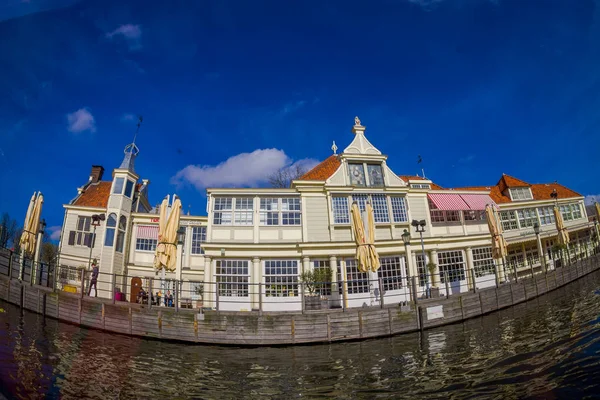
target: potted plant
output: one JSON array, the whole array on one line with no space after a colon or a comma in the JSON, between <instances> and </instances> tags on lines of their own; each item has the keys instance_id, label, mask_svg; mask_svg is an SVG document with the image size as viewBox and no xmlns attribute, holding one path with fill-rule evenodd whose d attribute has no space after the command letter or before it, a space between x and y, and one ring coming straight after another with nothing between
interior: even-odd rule
<instances>
[{"instance_id":1,"label":"potted plant","mask_svg":"<svg viewBox=\"0 0 600 400\"><path fill-rule=\"evenodd\" d=\"M321 295L324 288L324 284L331 281L331 269L327 268L322 268L320 269L303 271L299 277L307 293L304 298L306 310L316 310L321 309Z\"/></svg>"},{"instance_id":2,"label":"potted plant","mask_svg":"<svg viewBox=\"0 0 600 400\"><path fill-rule=\"evenodd\" d=\"M201 308L203 305L203 301L204 285L202 284L197 286L196 286L194 290L195 295L199 296L200 298L200 300L196 300L196 308Z\"/></svg>"},{"instance_id":3,"label":"potted plant","mask_svg":"<svg viewBox=\"0 0 600 400\"><path fill-rule=\"evenodd\" d=\"M435 274L437 266L434 262L429 262L426 266L429 272L428 280L429 280L431 290L430 297L432 298L436 298L440 296L439 291L439 287L434 287L433 284L435 281Z\"/></svg>"}]
</instances>

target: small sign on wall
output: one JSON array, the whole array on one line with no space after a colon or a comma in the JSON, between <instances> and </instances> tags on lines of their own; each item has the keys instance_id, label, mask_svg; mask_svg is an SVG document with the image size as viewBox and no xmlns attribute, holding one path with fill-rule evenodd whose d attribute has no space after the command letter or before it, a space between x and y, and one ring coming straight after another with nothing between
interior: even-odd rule
<instances>
[{"instance_id":1,"label":"small sign on wall","mask_svg":"<svg viewBox=\"0 0 600 400\"><path fill-rule=\"evenodd\" d=\"M428 307L427 308L427 320L431 320L441 318L445 317L444 316L443 309L443 305L438 305L440 306Z\"/></svg>"}]
</instances>

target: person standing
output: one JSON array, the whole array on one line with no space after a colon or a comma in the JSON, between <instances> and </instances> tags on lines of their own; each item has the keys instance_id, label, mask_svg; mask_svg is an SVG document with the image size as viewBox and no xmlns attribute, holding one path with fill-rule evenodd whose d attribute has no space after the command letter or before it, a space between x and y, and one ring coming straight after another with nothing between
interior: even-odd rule
<instances>
[{"instance_id":1,"label":"person standing","mask_svg":"<svg viewBox=\"0 0 600 400\"><path fill-rule=\"evenodd\" d=\"M90 284L88 290L88 294L86 295L90 296L91 292L92 286L94 287L95 297L97 297L97 281L99 273L99 269L95 258L92 262L92 272Z\"/></svg>"}]
</instances>

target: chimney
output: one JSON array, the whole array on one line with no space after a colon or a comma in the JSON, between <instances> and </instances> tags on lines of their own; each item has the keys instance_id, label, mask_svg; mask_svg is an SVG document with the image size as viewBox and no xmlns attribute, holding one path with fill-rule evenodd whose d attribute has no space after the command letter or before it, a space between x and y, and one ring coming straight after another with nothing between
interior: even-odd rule
<instances>
[{"instance_id":1,"label":"chimney","mask_svg":"<svg viewBox=\"0 0 600 400\"><path fill-rule=\"evenodd\" d=\"M101 180L103 176L104 171L104 167L103 167L99 165L93 165L91 171L90 175L90 179L91 183L95 183Z\"/></svg>"}]
</instances>

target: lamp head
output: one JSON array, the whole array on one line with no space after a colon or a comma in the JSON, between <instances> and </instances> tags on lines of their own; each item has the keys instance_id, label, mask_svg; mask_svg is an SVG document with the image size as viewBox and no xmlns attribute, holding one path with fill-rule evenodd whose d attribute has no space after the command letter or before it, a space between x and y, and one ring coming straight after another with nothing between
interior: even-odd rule
<instances>
[{"instance_id":1,"label":"lamp head","mask_svg":"<svg viewBox=\"0 0 600 400\"><path fill-rule=\"evenodd\" d=\"M538 223L536 222L535 224L534 222L533 229L536 235L539 235L540 231L540 227Z\"/></svg>"},{"instance_id":2,"label":"lamp head","mask_svg":"<svg viewBox=\"0 0 600 400\"><path fill-rule=\"evenodd\" d=\"M404 229L404 233L401 236L403 241L405 245L409 245L410 244L410 240L411 238L410 234L407 229Z\"/></svg>"}]
</instances>

